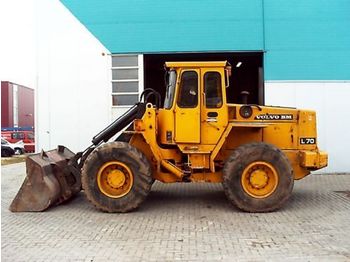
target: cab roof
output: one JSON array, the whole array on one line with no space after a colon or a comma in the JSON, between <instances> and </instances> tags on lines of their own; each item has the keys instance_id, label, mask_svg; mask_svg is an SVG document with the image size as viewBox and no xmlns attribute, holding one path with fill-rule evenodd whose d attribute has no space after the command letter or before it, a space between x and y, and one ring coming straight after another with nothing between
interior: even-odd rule
<instances>
[{"instance_id":1,"label":"cab roof","mask_svg":"<svg viewBox=\"0 0 350 262\"><path fill-rule=\"evenodd\" d=\"M183 68L187 68L206 67L224 67L229 64L228 63L227 61L192 61L190 62L181 61L177 62L166 62L165 65L168 68L179 68L179 67Z\"/></svg>"}]
</instances>

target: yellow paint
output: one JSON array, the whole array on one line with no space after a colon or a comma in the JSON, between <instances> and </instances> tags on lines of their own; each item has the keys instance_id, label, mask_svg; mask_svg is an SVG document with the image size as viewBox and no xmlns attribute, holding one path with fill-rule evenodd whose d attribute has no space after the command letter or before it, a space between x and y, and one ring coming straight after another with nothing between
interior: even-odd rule
<instances>
[{"instance_id":1,"label":"yellow paint","mask_svg":"<svg viewBox=\"0 0 350 262\"><path fill-rule=\"evenodd\" d=\"M193 62L166 62L165 65L168 68L199 68L214 67L218 67L223 68L227 65L227 61L197 61Z\"/></svg>"},{"instance_id":2,"label":"yellow paint","mask_svg":"<svg viewBox=\"0 0 350 262\"><path fill-rule=\"evenodd\" d=\"M300 151L300 165L303 167L313 169L319 169L323 167L327 166L328 160L328 156L325 152L313 151L306 151L302 150L304 151Z\"/></svg>"},{"instance_id":3,"label":"yellow paint","mask_svg":"<svg viewBox=\"0 0 350 262\"><path fill-rule=\"evenodd\" d=\"M133 185L133 174L130 169L127 165L121 162L117 161L109 161L102 166L99 170L97 176L97 182L99 190L105 195L112 198L119 198L124 196L129 193Z\"/></svg>"},{"instance_id":4,"label":"yellow paint","mask_svg":"<svg viewBox=\"0 0 350 262\"><path fill-rule=\"evenodd\" d=\"M317 138L316 117L316 113L313 111L304 110L300 110L298 124L297 130L300 138L310 137ZM309 145L305 144L303 145L299 144L298 149L307 150L314 150L317 148L316 144L311 144Z\"/></svg>"},{"instance_id":5,"label":"yellow paint","mask_svg":"<svg viewBox=\"0 0 350 262\"><path fill-rule=\"evenodd\" d=\"M248 118L244 118L239 114L240 108L244 105L236 104L228 104L229 116L229 120L234 122L245 123L263 124L268 123L296 123L298 119L298 110L296 108L286 107L260 106L252 105L251 107L253 112L252 116ZM283 120L276 120L273 116L277 114L282 115ZM288 119L289 115L291 115L291 120ZM266 119L270 114L270 118Z\"/></svg>"},{"instance_id":6,"label":"yellow paint","mask_svg":"<svg viewBox=\"0 0 350 262\"><path fill-rule=\"evenodd\" d=\"M315 111L301 110L285 107L260 106L252 105L252 115L246 119L240 115L241 104L228 104L226 100L225 73L226 62L215 62L167 62L166 66L177 72L177 77L173 105L168 109L156 109L150 103L146 107L146 111L142 119L135 120L133 136L129 143L142 151L151 163L154 179L167 183L186 181L199 182L222 182L222 169L226 160L238 146L253 142L263 142L275 145L287 156L293 168L294 179L300 179L308 175L312 171L326 166L328 161L326 152L319 152L317 147L316 116ZM262 198L272 194L278 183L278 178L275 168L267 163L258 161L245 168L242 184L247 194L257 198ZM198 73L198 105L194 108L180 108L177 102L182 73L189 70ZM217 72L221 78L222 104L218 103L216 108L207 108L204 81L204 77L207 72ZM122 177L112 178L110 184L118 185L122 183ZM306 139L315 143L305 143Z\"/></svg>"},{"instance_id":7,"label":"yellow paint","mask_svg":"<svg viewBox=\"0 0 350 262\"><path fill-rule=\"evenodd\" d=\"M166 160L162 160L161 163L161 165L171 173L175 175L177 177L181 179L184 175L184 172L178 167Z\"/></svg>"},{"instance_id":8,"label":"yellow paint","mask_svg":"<svg viewBox=\"0 0 350 262\"><path fill-rule=\"evenodd\" d=\"M297 128L296 124L292 123L275 123L268 126L263 129L263 136L264 142L270 143L275 145L276 146L281 149L292 149L297 148L298 144Z\"/></svg>"},{"instance_id":9,"label":"yellow paint","mask_svg":"<svg viewBox=\"0 0 350 262\"><path fill-rule=\"evenodd\" d=\"M215 162L214 162L216 158L220 151L222 151L224 143L227 141L227 137L228 137L231 131L233 126L228 124L227 128L226 129L223 133L218 143L214 149L210 157L210 170L211 172L215 172L216 171L215 166Z\"/></svg>"},{"instance_id":10,"label":"yellow paint","mask_svg":"<svg viewBox=\"0 0 350 262\"><path fill-rule=\"evenodd\" d=\"M230 123L231 127L232 125L232 130L226 140L226 148L234 149L241 145L248 143L255 142L261 142L263 139L263 128L259 126L253 127L252 126L248 127L241 127L240 125L236 125L236 123Z\"/></svg>"},{"instance_id":11,"label":"yellow paint","mask_svg":"<svg viewBox=\"0 0 350 262\"><path fill-rule=\"evenodd\" d=\"M310 170L309 170L306 168L301 166L300 163L300 157L299 150L283 150L283 152L288 158L290 162L293 169L294 179L297 180L301 179L310 174Z\"/></svg>"},{"instance_id":12,"label":"yellow paint","mask_svg":"<svg viewBox=\"0 0 350 262\"><path fill-rule=\"evenodd\" d=\"M194 93L192 94L197 96L197 106L193 108L188 108L178 106L179 89L181 88L181 81L178 81L177 90L177 95L175 101L175 107L174 111L175 119L175 139L174 139L176 143L200 143L200 103L199 99L200 97L198 93L200 92L200 69L189 69L187 70L183 70L178 73L180 79L182 79L182 75L187 72L193 72L193 71L197 73L198 79L197 86L192 87L197 89L190 91Z\"/></svg>"},{"instance_id":13,"label":"yellow paint","mask_svg":"<svg viewBox=\"0 0 350 262\"><path fill-rule=\"evenodd\" d=\"M255 198L265 198L269 196L274 192L277 187L278 183L278 176L277 172L274 167L270 164L266 162L262 161L257 161L259 162L254 162L247 166L244 170L241 177L241 183L244 190L247 194Z\"/></svg>"},{"instance_id":14,"label":"yellow paint","mask_svg":"<svg viewBox=\"0 0 350 262\"><path fill-rule=\"evenodd\" d=\"M174 137L175 133L174 126L175 121L174 116L174 111L172 110L163 109L159 109L158 113L158 117L159 135L158 133L159 139L161 144L175 144ZM170 138L170 139L167 138L171 137Z\"/></svg>"},{"instance_id":15,"label":"yellow paint","mask_svg":"<svg viewBox=\"0 0 350 262\"><path fill-rule=\"evenodd\" d=\"M108 172L107 179L107 183L112 186L110 187L117 188L118 188L125 184L126 178L126 177L122 171L115 169L116 170L112 170L109 174Z\"/></svg>"},{"instance_id":16,"label":"yellow paint","mask_svg":"<svg viewBox=\"0 0 350 262\"><path fill-rule=\"evenodd\" d=\"M223 180L222 176L222 172L204 172L202 173L193 173L190 178L190 181L193 182L204 182L217 183L221 183Z\"/></svg>"},{"instance_id":17,"label":"yellow paint","mask_svg":"<svg viewBox=\"0 0 350 262\"><path fill-rule=\"evenodd\" d=\"M134 123L134 130L140 132L140 131L144 131L146 129L144 125L144 122L140 119L135 119L133 125Z\"/></svg>"},{"instance_id":18,"label":"yellow paint","mask_svg":"<svg viewBox=\"0 0 350 262\"><path fill-rule=\"evenodd\" d=\"M224 67L212 67L208 68L201 68L201 79L203 79L206 73L214 72L218 72L221 76L222 80L221 82L222 104L219 108L207 108L205 101L206 96L204 90L204 81L201 82L201 103L202 107L201 112L201 144L208 145L217 145L219 139L225 130L227 126L228 118L228 109L226 105L226 96L225 94L226 90L224 78L225 78ZM210 114L215 114L218 115L214 117L210 117Z\"/></svg>"},{"instance_id":19,"label":"yellow paint","mask_svg":"<svg viewBox=\"0 0 350 262\"><path fill-rule=\"evenodd\" d=\"M191 167L194 169L208 169L209 167L209 154L189 154L190 164L191 162Z\"/></svg>"}]
</instances>

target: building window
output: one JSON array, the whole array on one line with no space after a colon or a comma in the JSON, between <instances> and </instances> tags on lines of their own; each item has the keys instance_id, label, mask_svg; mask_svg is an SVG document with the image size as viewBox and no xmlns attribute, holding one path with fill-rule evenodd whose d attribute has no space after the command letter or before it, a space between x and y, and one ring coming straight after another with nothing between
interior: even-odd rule
<instances>
[{"instance_id":1,"label":"building window","mask_svg":"<svg viewBox=\"0 0 350 262\"><path fill-rule=\"evenodd\" d=\"M138 55L112 55L112 106L130 106L135 104L139 99L139 76Z\"/></svg>"}]
</instances>

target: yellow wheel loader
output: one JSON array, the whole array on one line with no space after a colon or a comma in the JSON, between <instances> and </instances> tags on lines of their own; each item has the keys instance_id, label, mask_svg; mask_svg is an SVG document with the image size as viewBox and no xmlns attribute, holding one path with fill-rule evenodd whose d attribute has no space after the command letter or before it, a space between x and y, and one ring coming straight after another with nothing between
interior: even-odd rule
<instances>
[{"instance_id":1,"label":"yellow wheel loader","mask_svg":"<svg viewBox=\"0 0 350 262\"><path fill-rule=\"evenodd\" d=\"M312 171L327 166L327 153L321 151L317 148L316 115L314 111L283 107L264 106L253 104L231 104L227 102L226 94L232 67L225 61L211 62L166 62L166 92L162 108L160 94L152 89L146 89L141 96L141 101L93 138L92 145L82 152L75 154L63 146L53 150L30 156L26 159L27 177L10 207L10 211L41 211L65 201L83 189L89 201L99 209L108 212L128 212L138 207L146 198L155 179L164 183L185 182L201 182L222 183L227 199L240 209L249 212L266 212L273 211L281 207L291 195L294 181L308 175ZM114 141L109 141L118 134Z\"/></svg>"}]
</instances>

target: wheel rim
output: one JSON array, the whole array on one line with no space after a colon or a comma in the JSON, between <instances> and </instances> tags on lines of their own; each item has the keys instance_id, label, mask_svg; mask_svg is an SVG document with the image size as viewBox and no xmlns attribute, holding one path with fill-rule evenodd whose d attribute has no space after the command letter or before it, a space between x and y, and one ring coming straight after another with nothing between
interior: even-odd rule
<instances>
[{"instance_id":1,"label":"wheel rim","mask_svg":"<svg viewBox=\"0 0 350 262\"><path fill-rule=\"evenodd\" d=\"M132 187L133 183L133 174L128 166L121 162L117 161L111 161L106 163L99 169L97 177L97 182L99 190L105 195L112 198L119 198L124 196L128 194Z\"/></svg>"},{"instance_id":2,"label":"wheel rim","mask_svg":"<svg viewBox=\"0 0 350 262\"><path fill-rule=\"evenodd\" d=\"M276 190L278 183L278 175L276 169L270 164L266 162L260 161L258 162L254 162L247 166L244 170L241 177L241 183L244 190L247 194L255 198L265 198L269 196Z\"/></svg>"}]
</instances>

